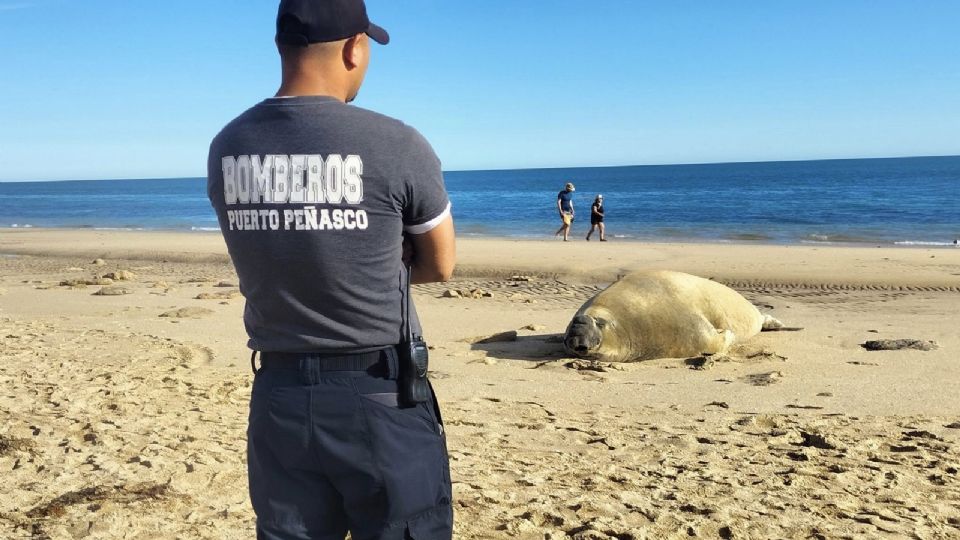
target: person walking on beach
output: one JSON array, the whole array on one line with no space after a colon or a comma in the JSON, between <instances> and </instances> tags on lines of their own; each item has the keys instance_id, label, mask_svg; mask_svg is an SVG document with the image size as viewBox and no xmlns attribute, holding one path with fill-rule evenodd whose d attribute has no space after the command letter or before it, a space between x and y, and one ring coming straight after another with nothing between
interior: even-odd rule
<instances>
[{"instance_id":1,"label":"person walking on beach","mask_svg":"<svg viewBox=\"0 0 960 540\"><path fill-rule=\"evenodd\" d=\"M595 229L599 229L600 242L605 242L604 210L603 205L603 195L598 193L591 207L591 227L586 236L586 240L590 241L592 235Z\"/></svg>"},{"instance_id":2,"label":"person walking on beach","mask_svg":"<svg viewBox=\"0 0 960 540\"><path fill-rule=\"evenodd\" d=\"M556 231L555 236L563 235L563 241L568 241L570 229L575 218L575 214L573 202L573 194L575 191L575 184L567 182L564 189L558 193L557 202L557 207L562 223L561 227Z\"/></svg>"},{"instance_id":3,"label":"person walking on beach","mask_svg":"<svg viewBox=\"0 0 960 540\"><path fill-rule=\"evenodd\" d=\"M318 539L398 540L410 538L451 539L452 533L451 483L445 437L438 405L426 378L426 344L418 338L420 329L407 284L448 281L455 263L454 227L439 161L430 145L417 131L399 121L350 105L363 83L371 53L370 39L387 45L389 34L369 21L364 0L282 0L278 10L276 40L282 64L282 83L276 96L260 102L229 123L211 143L208 165L208 192L246 299L244 319L254 372L248 423L248 471L250 492L259 540Z\"/></svg>"}]
</instances>

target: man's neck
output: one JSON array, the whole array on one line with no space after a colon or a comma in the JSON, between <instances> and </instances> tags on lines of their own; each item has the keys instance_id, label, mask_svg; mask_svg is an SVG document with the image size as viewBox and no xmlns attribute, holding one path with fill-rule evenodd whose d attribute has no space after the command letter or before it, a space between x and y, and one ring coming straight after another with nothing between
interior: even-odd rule
<instances>
[{"instance_id":1,"label":"man's neck","mask_svg":"<svg viewBox=\"0 0 960 540\"><path fill-rule=\"evenodd\" d=\"M332 97L342 102L346 102L348 92L343 89L341 85L330 84L326 81L297 79L287 80L285 79L276 93L276 97L318 96L327 96Z\"/></svg>"}]
</instances>

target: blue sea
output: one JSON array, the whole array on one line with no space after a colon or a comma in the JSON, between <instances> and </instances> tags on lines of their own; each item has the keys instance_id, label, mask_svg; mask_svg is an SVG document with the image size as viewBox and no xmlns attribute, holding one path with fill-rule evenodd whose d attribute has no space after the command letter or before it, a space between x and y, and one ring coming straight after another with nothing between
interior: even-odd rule
<instances>
[{"instance_id":1,"label":"blue sea","mask_svg":"<svg viewBox=\"0 0 960 540\"><path fill-rule=\"evenodd\" d=\"M448 172L445 176L460 236L528 238L550 238L559 225L555 204L557 194L566 181L576 183L577 235L583 235L589 227L589 207L596 193L604 194L607 231L610 239L661 242L703 241L730 242L950 246L960 235L960 156L903 158L648 166L569 168ZM207 200L204 178L34 182L0 182L0 228L49 227L202 231L217 230L217 223Z\"/></svg>"}]
</instances>

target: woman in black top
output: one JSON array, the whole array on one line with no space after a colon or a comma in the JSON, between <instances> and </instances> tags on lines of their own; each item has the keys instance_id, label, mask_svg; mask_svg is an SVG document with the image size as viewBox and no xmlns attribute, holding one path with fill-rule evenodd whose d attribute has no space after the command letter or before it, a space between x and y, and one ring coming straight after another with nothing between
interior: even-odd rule
<instances>
[{"instance_id":1,"label":"woman in black top","mask_svg":"<svg viewBox=\"0 0 960 540\"><path fill-rule=\"evenodd\" d=\"M602 194L598 194L591 207L591 227L586 237L586 241L590 241L591 236L596 228L599 228L600 241L606 241L605 236L603 198Z\"/></svg>"}]
</instances>

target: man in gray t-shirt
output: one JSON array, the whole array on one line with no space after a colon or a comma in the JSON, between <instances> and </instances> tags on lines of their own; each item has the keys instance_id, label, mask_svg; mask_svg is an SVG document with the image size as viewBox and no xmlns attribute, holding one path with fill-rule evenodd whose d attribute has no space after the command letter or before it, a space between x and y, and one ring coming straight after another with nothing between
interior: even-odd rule
<instances>
[{"instance_id":1,"label":"man in gray t-shirt","mask_svg":"<svg viewBox=\"0 0 960 540\"><path fill-rule=\"evenodd\" d=\"M450 538L452 523L449 473L443 431L436 402L406 406L398 395L398 345L405 338L407 321L420 333L414 310L405 316L406 261L414 283L448 280L454 265L454 231L439 160L420 133L399 121L350 105L363 81L370 55L369 38L384 44L390 39L384 30L370 23L362 0L282 0L278 14L277 37L284 77L277 96L259 103L228 124L211 143L208 165L208 192L246 299L244 321L251 349L262 354L251 401L248 449L251 498L257 515L258 538L343 538L349 530L355 538Z\"/></svg>"}]
</instances>

